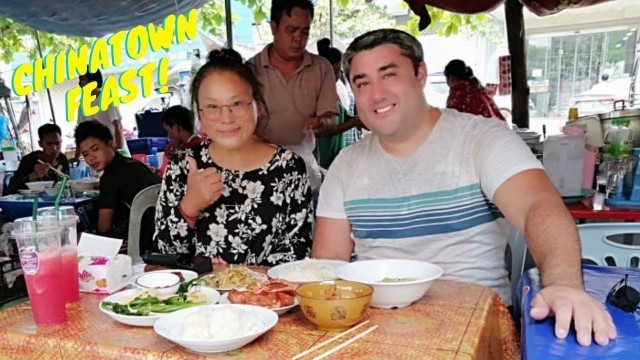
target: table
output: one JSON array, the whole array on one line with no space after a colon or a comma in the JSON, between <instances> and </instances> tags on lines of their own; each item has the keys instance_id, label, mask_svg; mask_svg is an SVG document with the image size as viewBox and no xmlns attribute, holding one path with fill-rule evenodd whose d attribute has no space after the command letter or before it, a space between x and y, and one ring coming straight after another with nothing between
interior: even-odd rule
<instances>
[{"instance_id":1,"label":"table","mask_svg":"<svg viewBox=\"0 0 640 360\"><path fill-rule=\"evenodd\" d=\"M593 359L624 360L637 359L640 346L640 315L627 313L608 304L605 305L613 319L618 331L618 338L605 346L594 345L587 347L583 347L578 344L574 332L570 332L569 336L564 340L556 339L554 333L554 321L550 319L537 322L528 316L531 302L540 287L540 281L537 269L531 269L523 275L520 285L520 294L529 289L523 299L521 328L523 352L523 359L537 360L550 359ZM629 274L628 285L640 290L640 269L607 267L584 265L583 270L586 291L593 296L604 303L607 295L612 286L623 278L625 274Z\"/></svg>"},{"instance_id":2,"label":"table","mask_svg":"<svg viewBox=\"0 0 640 360\"><path fill-rule=\"evenodd\" d=\"M379 325L378 329L333 355L333 359L483 359L520 359L520 349L515 326L508 311L497 294L489 289L479 285L437 279L424 298L409 307L393 310L369 309L366 316L372 323ZM30 310L21 305L0 312L0 359L178 359L182 360L207 358L205 355L192 353L177 345L156 335L152 328L138 328L120 324L100 312L97 305L104 296L82 293L80 301L67 307L68 320L64 325L36 328ZM252 343L241 349L223 354L209 355L208 358L264 359L274 360L287 359L336 334L317 330L303 318L302 314L297 308L281 317L276 327ZM310 359L328 348L304 357Z\"/></svg>"},{"instance_id":3,"label":"table","mask_svg":"<svg viewBox=\"0 0 640 360\"><path fill-rule=\"evenodd\" d=\"M582 201L572 204L565 205L566 206L574 219L604 219L609 220L632 221L640 221L640 209L628 209L615 207L615 209L604 204L602 210L593 210L593 195L585 197Z\"/></svg>"}]
</instances>

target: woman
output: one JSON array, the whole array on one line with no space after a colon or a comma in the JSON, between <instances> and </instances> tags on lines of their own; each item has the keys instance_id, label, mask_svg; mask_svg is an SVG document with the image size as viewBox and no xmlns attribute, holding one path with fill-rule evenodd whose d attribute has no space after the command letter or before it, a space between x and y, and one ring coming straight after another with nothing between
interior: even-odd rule
<instances>
[{"instance_id":1,"label":"woman","mask_svg":"<svg viewBox=\"0 0 640 360\"><path fill-rule=\"evenodd\" d=\"M492 98L474 75L472 69L461 60L456 59L449 62L443 71L450 89L446 107L463 112L490 118L495 118L506 121L504 117L495 103Z\"/></svg>"},{"instance_id":2,"label":"woman","mask_svg":"<svg viewBox=\"0 0 640 360\"><path fill-rule=\"evenodd\" d=\"M179 151L167 167L156 210L156 231L154 237L160 250L165 253L211 256L216 261L254 265L270 265L302 259L308 255L311 244L311 227L312 221L311 192L303 160L292 152L267 143L255 134L265 117L266 108L260 85L249 65L245 64L238 53L229 49L211 51L207 62L194 77L191 87L192 99L208 139L192 148Z\"/></svg>"}]
</instances>

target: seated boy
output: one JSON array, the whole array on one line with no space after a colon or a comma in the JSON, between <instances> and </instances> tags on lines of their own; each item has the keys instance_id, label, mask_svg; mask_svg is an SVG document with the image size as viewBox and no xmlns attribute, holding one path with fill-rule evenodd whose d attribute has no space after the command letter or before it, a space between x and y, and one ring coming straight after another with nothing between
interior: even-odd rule
<instances>
[{"instance_id":1,"label":"seated boy","mask_svg":"<svg viewBox=\"0 0 640 360\"><path fill-rule=\"evenodd\" d=\"M43 149L34 151L22 158L18 168L10 180L8 188L10 194L16 193L20 190L27 189L27 182L55 180L60 180L60 175L51 169L52 167L66 174L69 174L69 165L66 156L60 152L62 140L60 127L54 124L48 123L38 128L38 133L39 139L38 144Z\"/></svg>"},{"instance_id":2,"label":"seated boy","mask_svg":"<svg viewBox=\"0 0 640 360\"><path fill-rule=\"evenodd\" d=\"M163 115L161 120L164 128L167 132L167 136L170 141L164 152L164 158L160 171L160 175L162 176L169 161L174 154L179 150L192 147L200 143L205 140L195 132L194 115L192 111L181 105L175 105L167 109Z\"/></svg>"},{"instance_id":3,"label":"seated boy","mask_svg":"<svg viewBox=\"0 0 640 360\"><path fill-rule=\"evenodd\" d=\"M160 183L161 179L156 175L144 164L138 161L121 155L116 152L112 134L109 129L97 121L92 120L79 124L74 132L76 145L88 166L98 172L103 171L100 181L100 207L97 228L98 232L103 235L123 239L127 239L128 229L129 211L134 198L140 191L152 185Z\"/></svg>"}]
</instances>

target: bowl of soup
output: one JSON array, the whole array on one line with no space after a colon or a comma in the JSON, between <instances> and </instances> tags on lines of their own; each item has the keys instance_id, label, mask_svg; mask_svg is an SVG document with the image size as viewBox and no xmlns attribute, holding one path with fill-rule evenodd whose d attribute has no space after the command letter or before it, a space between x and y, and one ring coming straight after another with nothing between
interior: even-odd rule
<instances>
[{"instance_id":1,"label":"bowl of soup","mask_svg":"<svg viewBox=\"0 0 640 360\"><path fill-rule=\"evenodd\" d=\"M426 262L414 260L391 259L357 261L342 266L336 270L336 275L341 279L360 282L372 286L374 290L371 302L371 307L382 308L399 308L408 306L424 297L433 282L443 274L443 270L440 266Z\"/></svg>"},{"instance_id":2,"label":"bowl of soup","mask_svg":"<svg viewBox=\"0 0 640 360\"><path fill-rule=\"evenodd\" d=\"M301 311L306 319L320 329L326 331L338 331L346 329L361 321L364 317L370 303L373 292L373 288L369 285L353 281L337 280L330 281L312 282L299 286L296 290L296 295L299 301Z\"/></svg>"}]
</instances>

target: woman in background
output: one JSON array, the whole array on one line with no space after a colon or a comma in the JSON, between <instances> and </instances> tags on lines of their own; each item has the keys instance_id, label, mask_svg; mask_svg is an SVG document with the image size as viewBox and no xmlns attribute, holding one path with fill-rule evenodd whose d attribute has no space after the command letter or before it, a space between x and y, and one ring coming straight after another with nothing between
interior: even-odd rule
<instances>
[{"instance_id":1,"label":"woman in background","mask_svg":"<svg viewBox=\"0 0 640 360\"><path fill-rule=\"evenodd\" d=\"M450 89L446 107L463 112L482 116L488 118L495 118L506 121L504 117L488 92L474 75L472 69L461 60L456 59L449 62L443 71Z\"/></svg>"}]
</instances>

